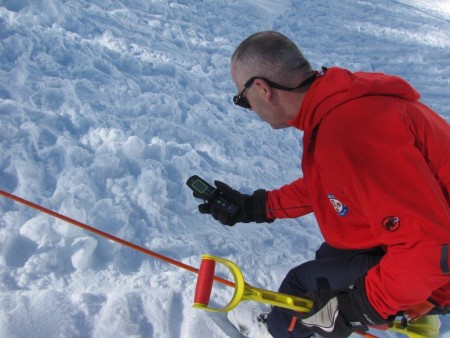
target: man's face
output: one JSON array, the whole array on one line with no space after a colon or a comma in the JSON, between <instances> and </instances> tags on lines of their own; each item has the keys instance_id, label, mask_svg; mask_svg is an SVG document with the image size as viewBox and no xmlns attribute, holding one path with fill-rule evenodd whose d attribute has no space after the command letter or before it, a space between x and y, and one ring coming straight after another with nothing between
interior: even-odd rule
<instances>
[{"instance_id":1,"label":"man's face","mask_svg":"<svg viewBox=\"0 0 450 338\"><path fill-rule=\"evenodd\" d=\"M286 119L279 104L279 97L277 91L272 89L264 80L257 79L241 94L247 99L251 106L249 110L254 111L259 117L263 121L269 124L272 128L277 129L289 127L288 123L290 119ZM231 71L233 80L239 94L243 91L245 82L239 81L234 63L232 63L232 69Z\"/></svg>"}]
</instances>

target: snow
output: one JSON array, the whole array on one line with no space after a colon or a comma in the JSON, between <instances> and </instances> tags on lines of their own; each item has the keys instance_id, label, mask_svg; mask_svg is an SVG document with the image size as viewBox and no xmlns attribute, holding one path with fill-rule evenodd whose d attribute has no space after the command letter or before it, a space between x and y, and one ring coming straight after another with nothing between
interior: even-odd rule
<instances>
[{"instance_id":1,"label":"snow","mask_svg":"<svg viewBox=\"0 0 450 338\"><path fill-rule=\"evenodd\" d=\"M204 252L232 260L240 266L249 284L275 291L286 273L295 266L311 258L322 240L313 216L275 222L270 225L243 224L229 229L196 212L196 203L184 182L195 173L210 181L219 179L246 193L258 188L273 189L300 176L301 134L293 129L274 131L251 113L231 104L235 90L229 71L229 58L239 42L254 31L279 30L297 42L315 67L336 65L355 70L379 71L403 76L422 93L422 100L450 121L450 9L447 0L376 1L273 1L121 0L0 0L0 188L124 239L197 268ZM228 322L225 314L213 314L191 308L197 275L172 266L3 198L0 202L0 337L239 337L238 333ZM230 301L230 288L214 283L213 304L219 307ZM449 318L442 317L442 336L450 337ZM394 336L388 333L375 332L381 336Z\"/></svg>"}]
</instances>

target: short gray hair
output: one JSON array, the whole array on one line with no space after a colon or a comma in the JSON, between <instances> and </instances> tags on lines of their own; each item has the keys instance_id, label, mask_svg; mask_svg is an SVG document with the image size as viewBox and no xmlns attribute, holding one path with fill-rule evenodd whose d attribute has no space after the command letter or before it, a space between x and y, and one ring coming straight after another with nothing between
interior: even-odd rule
<instances>
[{"instance_id":1,"label":"short gray hair","mask_svg":"<svg viewBox=\"0 0 450 338\"><path fill-rule=\"evenodd\" d=\"M280 84L294 86L300 77L304 77L312 71L310 63L303 55L295 43L281 33L270 31L266 31L256 33L243 40L232 55L232 61L235 65L237 79L242 82L247 81L250 77L257 76L265 77Z\"/></svg>"}]
</instances>

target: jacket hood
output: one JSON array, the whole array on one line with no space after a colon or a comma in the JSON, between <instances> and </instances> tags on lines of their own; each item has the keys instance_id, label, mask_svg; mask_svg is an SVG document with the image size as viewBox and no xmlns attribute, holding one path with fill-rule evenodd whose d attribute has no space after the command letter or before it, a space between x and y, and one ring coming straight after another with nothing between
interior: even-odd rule
<instances>
[{"instance_id":1,"label":"jacket hood","mask_svg":"<svg viewBox=\"0 0 450 338\"><path fill-rule=\"evenodd\" d=\"M344 69L334 67L327 70L325 74L317 79L308 91L297 115L289 124L301 130L308 131L312 130L330 111L347 102L366 96L393 96L412 101L416 101L420 98L420 94L408 83L403 79L397 76L387 75L382 73L357 72L353 73Z\"/></svg>"}]
</instances>

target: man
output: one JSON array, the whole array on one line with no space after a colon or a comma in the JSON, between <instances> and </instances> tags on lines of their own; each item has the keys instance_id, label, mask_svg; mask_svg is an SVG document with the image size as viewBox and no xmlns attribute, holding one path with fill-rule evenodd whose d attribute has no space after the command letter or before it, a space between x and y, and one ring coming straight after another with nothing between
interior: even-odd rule
<instances>
[{"instance_id":1,"label":"man","mask_svg":"<svg viewBox=\"0 0 450 338\"><path fill-rule=\"evenodd\" d=\"M300 314L274 307L267 319L269 331L275 337L307 337L315 333L328 337L346 337L354 331L386 323L396 315L403 314L407 320L416 319L431 311L443 313L450 303L449 245L450 241L450 125L418 100L420 95L402 78L378 73L351 72L338 68L323 69L319 72L313 70L296 45L286 37L276 32L260 32L249 37L241 43L232 56L231 73L239 94L234 97L234 103L252 110L275 129L293 127L303 130L302 178L273 191L257 190L251 195L244 195L218 180L214 183L223 196L239 205L239 212L230 215L215 204L205 203L199 205L200 212L210 214L222 223L231 226L238 222L270 222L279 218L293 218L314 212L326 243L317 251L315 260L298 266L289 272L280 286L280 292L312 298L315 306L309 314Z\"/></svg>"}]
</instances>

